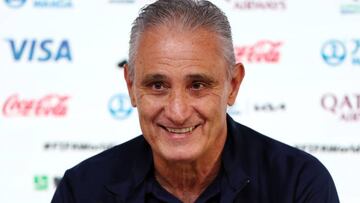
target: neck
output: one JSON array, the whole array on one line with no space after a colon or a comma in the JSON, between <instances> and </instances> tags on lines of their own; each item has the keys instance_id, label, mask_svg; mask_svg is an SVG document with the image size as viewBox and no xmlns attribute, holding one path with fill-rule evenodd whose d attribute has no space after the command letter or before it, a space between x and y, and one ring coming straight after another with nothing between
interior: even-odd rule
<instances>
[{"instance_id":1,"label":"neck","mask_svg":"<svg viewBox=\"0 0 360 203\"><path fill-rule=\"evenodd\" d=\"M207 187L216 177L220 169L221 163L221 157L222 147L215 155L210 158L208 156L204 159L188 162L180 162L176 161L170 162L159 158L155 156L154 157L155 176L160 185L169 192L185 203L190 203L194 202Z\"/></svg>"}]
</instances>

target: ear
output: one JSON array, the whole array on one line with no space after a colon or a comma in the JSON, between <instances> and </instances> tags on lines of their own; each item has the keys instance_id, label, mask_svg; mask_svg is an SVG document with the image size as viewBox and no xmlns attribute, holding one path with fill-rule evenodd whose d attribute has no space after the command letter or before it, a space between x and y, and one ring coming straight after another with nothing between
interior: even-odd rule
<instances>
[{"instance_id":1,"label":"ear","mask_svg":"<svg viewBox=\"0 0 360 203\"><path fill-rule=\"evenodd\" d=\"M125 64L124 67L124 76L126 83L128 91L131 101L132 106L135 107L136 107L136 103L134 93L133 83L133 79L129 74L129 68L128 64Z\"/></svg>"},{"instance_id":2,"label":"ear","mask_svg":"<svg viewBox=\"0 0 360 203\"><path fill-rule=\"evenodd\" d=\"M228 105L230 106L234 104L239 90L240 86L245 74L245 70L243 65L241 63L237 63L234 67L232 72L230 84L231 84L231 87L230 92L228 98Z\"/></svg>"}]
</instances>

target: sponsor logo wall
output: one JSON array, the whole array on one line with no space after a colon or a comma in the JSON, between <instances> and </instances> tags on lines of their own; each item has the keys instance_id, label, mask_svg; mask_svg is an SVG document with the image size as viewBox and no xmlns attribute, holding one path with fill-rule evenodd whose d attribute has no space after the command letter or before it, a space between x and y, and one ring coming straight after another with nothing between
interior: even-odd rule
<instances>
[{"instance_id":1,"label":"sponsor logo wall","mask_svg":"<svg viewBox=\"0 0 360 203\"><path fill-rule=\"evenodd\" d=\"M131 24L139 9L154 0L107 0L103 1L41 0L1 0L0 5L0 157L2 168L0 177L6 184L0 186L0 202L17 202L42 203L49 202L65 170L85 159L111 147L126 141L140 134L136 109L131 106L121 68L126 61ZM360 202L360 197L355 180L360 180L360 95L360 13L360 0L338 1L329 5L324 2L285 0L213 0L227 14L233 29L234 48L236 60L245 64L246 76L235 104L228 108L228 112L236 120L269 136L306 151L319 158L330 171L337 186L341 202L352 203Z\"/></svg>"}]
</instances>

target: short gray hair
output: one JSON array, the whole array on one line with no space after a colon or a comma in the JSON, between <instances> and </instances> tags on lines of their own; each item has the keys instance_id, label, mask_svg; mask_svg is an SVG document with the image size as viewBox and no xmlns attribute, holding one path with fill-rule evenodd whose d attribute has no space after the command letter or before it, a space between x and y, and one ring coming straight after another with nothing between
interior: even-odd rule
<instances>
[{"instance_id":1,"label":"short gray hair","mask_svg":"<svg viewBox=\"0 0 360 203\"><path fill-rule=\"evenodd\" d=\"M174 25L181 26L185 28L193 30L201 27L215 33L221 43L222 52L225 60L228 64L228 72L231 73L232 68L235 63L235 58L230 25L226 16L219 8L210 2L205 0L159 0L142 8L139 15L135 20L131 29L129 53L129 69L128 73L131 80L133 79L134 75L135 58L137 53L139 39L142 33L144 33L147 29L161 25L170 26Z\"/></svg>"}]
</instances>

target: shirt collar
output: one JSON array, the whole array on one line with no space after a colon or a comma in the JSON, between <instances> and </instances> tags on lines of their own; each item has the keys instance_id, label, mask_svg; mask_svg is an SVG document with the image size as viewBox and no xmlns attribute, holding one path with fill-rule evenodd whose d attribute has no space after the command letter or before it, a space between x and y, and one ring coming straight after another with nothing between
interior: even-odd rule
<instances>
[{"instance_id":1,"label":"shirt collar","mask_svg":"<svg viewBox=\"0 0 360 203\"><path fill-rule=\"evenodd\" d=\"M142 184L153 168L153 160L152 151L149 144L145 141L146 144L144 144L144 151L141 153L138 154L142 156L137 156L134 162L133 169L133 174L132 174L134 185L135 183L135 187L137 187L141 184Z\"/></svg>"},{"instance_id":2,"label":"shirt collar","mask_svg":"<svg viewBox=\"0 0 360 203\"><path fill-rule=\"evenodd\" d=\"M222 156L222 161L225 172L225 176L227 177L227 181L234 190L238 190L247 183L250 181L249 177L246 173L243 167L246 157L246 146L243 146L243 143L241 133L236 128L236 122L227 114L227 128L228 130L227 137L223 151Z\"/></svg>"}]
</instances>

